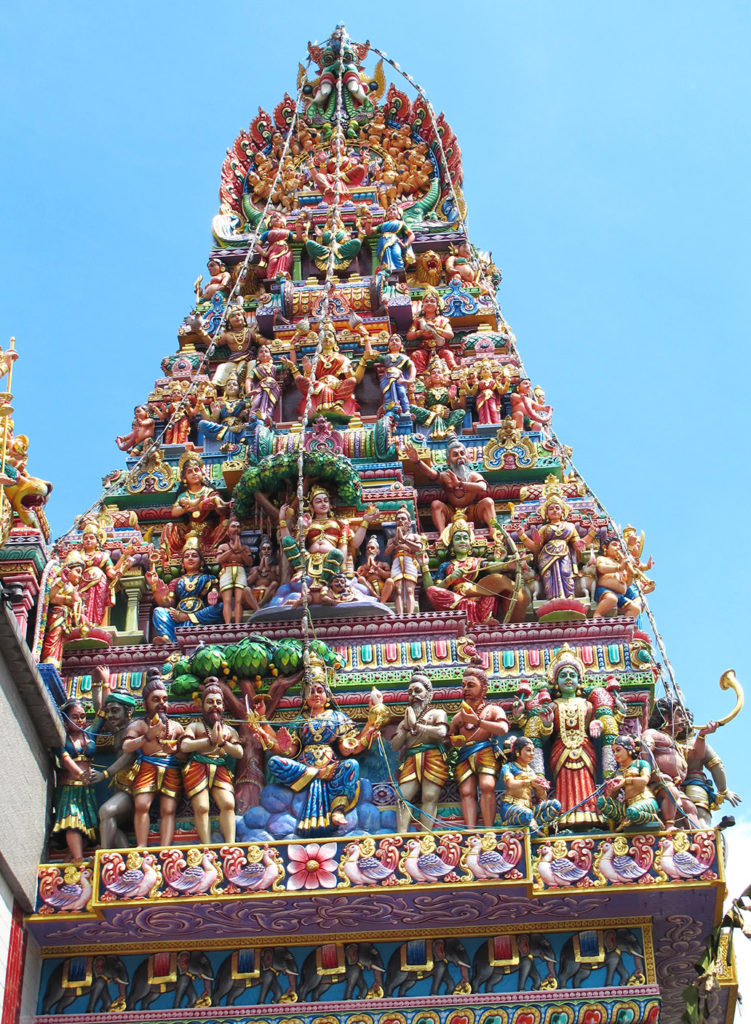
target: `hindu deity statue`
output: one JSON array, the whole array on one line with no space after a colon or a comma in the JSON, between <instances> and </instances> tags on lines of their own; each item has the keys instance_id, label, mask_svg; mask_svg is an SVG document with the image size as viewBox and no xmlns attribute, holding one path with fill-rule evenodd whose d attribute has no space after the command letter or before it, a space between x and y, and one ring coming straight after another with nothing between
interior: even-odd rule
<instances>
[{"instance_id":1,"label":"hindu deity statue","mask_svg":"<svg viewBox=\"0 0 751 1024\"><path fill-rule=\"evenodd\" d=\"M261 345L258 350L257 357L254 363L248 367L245 384L246 392L249 397L249 413L261 419L267 426L272 424L275 410L281 394L281 385L278 378L282 369L274 365L269 345Z\"/></svg>"},{"instance_id":2,"label":"hindu deity statue","mask_svg":"<svg viewBox=\"0 0 751 1024\"><path fill-rule=\"evenodd\" d=\"M466 394L474 396L477 421L481 424L500 424L501 420L500 397L508 391L509 384L502 364L489 359L483 359L473 365L466 374L463 390Z\"/></svg>"},{"instance_id":3,"label":"hindu deity statue","mask_svg":"<svg viewBox=\"0 0 751 1024\"><path fill-rule=\"evenodd\" d=\"M411 441L406 441L404 447L407 459L432 480L440 484L445 496L444 500L434 499L431 504L431 515L434 527L441 535L445 532L452 521L457 510L461 510L465 518L476 526L487 526L493 538L498 539L497 523L494 501L488 494L488 483L480 473L470 468L468 449L455 435L450 438L446 447L446 465L440 469L433 464L432 459L428 462L421 460L419 453Z\"/></svg>"},{"instance_id":4,"label":"hindu deity statue","mask_svg":"<svg viewBox=\"0 0 751 1024\"><path fill-rule=\"evenodd\" d=\"M383 399L383 408L386 413L393 411L405 415L410 415L410 402L409 393L414 382L416 374L415 365L411 358L404 353L401 338L397 335L391 335L387 344L387 353L374 357L374 361L382 369L380 383ZM370 352L366 349L366 354L370 357Z\"/></svg>"},{"instance_id":5,"label":"hindu deity statue","mask_svg":"<svg viewBox=\"0 0 751 1024\"><path fill-rule=\"evenodd\" d=\"M561 805L557 800L548 798L549 782L534 770L535 747L533 741L526 736L510 736L503 745L506 761L501 771L501 782L504 788L500 799L499 808L502 824L506 826L527 826L535 829L549 824L561 813Z\"/></svg>"},{"instance_id":6,"label":"hindu deity statue","mask_svg":"<svg viewBox=\"0 0 751 1024\"><path fill-rule=\"evenodd\" d=\"M337 81L341 75L342 85L356 106L360 106L368 99L358 67L358 60L362 59L367 51L364 46L342 38L344 33L338 26L330 38L321 46L308 43L309 52L320 68L320 75L315 84L311 102L321 109L325 108L332 94L336 95Z\"/></svg>"},{"instance_id":7,"label":"hindu deity statue","mask_svg":"<svg viewBox=\"0 0 751 1024\"><path fill-rule=\"evenodd\" d=\"M639 534L634 526L628 524L622 531L629 557L631 573L634 579L638 584L644 594L648 594L655 590L656 583L644 574L654 566L654 558L650 555L646 562L641 561L645 542L644 531Z\"/></svg>"},{"instance_id":8,"label":"hindu deity statue","mask_svg":"<svg viewBox=\"0 0 751 1024\"><path fill-rule=\"evenodd\" d=\"M236 372L226 378L222 399L212 403L210 409L211 419L199 419L198 426L199 435L212 438L225 444L240 444L247 424L248 414L247 406Z\"/></svg>"},{"instance_id":9,"label":"hindu deity statue","mask_svg":"<svg viewBox=\"0 0 751 1024\"><path fill-rule=\"evenodd\" d=\"M184 544L181 557L182 574L166 585L158 576L153 568L144 574L157 604L152 615L152 643L174 643L177 638L176 629L184 626L217 624L223 620L222 606L219 600L219 583L216 577L205 569L198 538L189 536ZM157 552L153 552L152 562L158 558Z\"/></svg>"},{"instance_id":10,"label":"hindu deity statue","mask_svg":"<svg viewBox=\"0 0 751 1024\"><path fill-rule=\"evenodd\" d=\"M287 220L284 214L275 210L269 214L269 228L260 235L261 248L266 262L266 280L273 280L280 278L291 279L291 270L293 262L293 253L289 243L293 240L293 235L287 226Z\"/></svg>"},{"instance_id":11,"label":"hindu deity statue","mask_svg":"<svg viewBox=\"0 0 751 1024\"><path fill-rule=\"evenodd\" d=\"M215 488L208 483L204 464L200 456L194 452L186 452L181 458L178 466L180 485L177 498L171 509L172 524L165 527L162 536L162 547L170 557L179 555L183 550L188 535L199 540L201 551L206 552L213 548L223 539L227 531L226 519L229 512L229 503L222 499Z\"/></svg>"},{"instance_id":12,"label":"hindu deity statue","mask_svg":"<svg viewBox=\"0 0 751 1024\"><path fill-rule=\"evenodd\" d=\"M471 251L468 243L464 242L457 246L451 245L449 254L445 262L447 280L458 277L464 285L471 286L475 284L479 276L478 270L473 264Z\"/></svg>"},{"instance_id":13,"label":"hindu deity statue","mask_svg":"<svg viewBox=\"0 0 751 1024\"><path fill-rule=\"evenodd\" d=\"M511 406L511 414L517 428L521 431L540 431L552 422L552 407L537 400L533 394L531 381L527 378L522 378L517 385L516 392L512 392L510 396Z\"/></svg>"},{"instance_id":14,"label":"hindu deity statue","mask_svg":"<svg viewBox=\"0 0 751 1024\"><path fill-rule=\"evenodd\" d=\"M130 433L126 435L118 435L115 440L118 447L121 451L136 454L143 450L146 442L154 436L155 421L151 415L147 405L139 405L134 408L134 417Z\"/></svg>"},{"instance_id":15,"label":"hindu deity statue","mask_svg":"<svg viewBox=\"0 0 751 1024\"><path fill-rule=\"evenodd\" d=\"M331 252L333 248L333 270L338 271L345 270L357 256L362 246L362 241L358 238L352 238L351 233L345 226L337 209L333 208L327 214L325 225L316 234L316 239L308 239L305 243L305 248L319 270L324 272L328 269Z\"/></svg>"},{"instance_id":16,"label":"hindu deity statue","mask_svg":"<svg viewBox=\"0 0 751 1024\"><path fill-rule=\"evenodd\" d=\"M630 827L659 824L658 803L649 785L653 770L651 762L639 756L641 751L641 740L629 735L618 735L613 744L613 752L617 765L617 773L605 781L605 794L597 797L597 810L618 832Z\"/></svg>"},{"instance_id":17,"label":"hindu deity statue","mask_svg":"<svg viewBox=\"0 0 751 1024\"><path fill-rule=\"evenodd\" d=\"M227 624L241 621L243 607L247 606L256 611L258 607L254 594L248 587L247 569L251 567L253 562L251 551L242 541L240 520L232 513L228 521L228 531L224 542L218 546L216 558L221 570L219 585L221 595L224 621Z\"/></svg>"},{"instance_id":18,"label":"hindu deity statue","mask_svg":"<svg viewBox=\"0 0 751 1024\"><path fill-rule=\"evenodd\" d=\"M597 777L597 756L592 740L613 729L615 721L611 708L602 707L597 715L592 702L580 693L586 670L581 658L568 644L564 644L551 661L548 670L552 703L541 716L543 734L554 735L549 759L555 787L555 797L562 806L561 824L568 826L595 825L600 821L594 797Z\"/></svg>"},{"instance_id":19,"label":"hindu deity statue","mask_svg":"<svg viewBox=\"0 0 751 1024\"><path fill-rule=\"evenodd\" d=\"M706 737L716 731L718 724L715 720L700 729L694 729L692 713L673 698L659 698L655 703L646 731L642 734L642 741L651 751L657 766L654 783L661 810L661 816L667 827L672 828L678 819L683 819L691 823L711 824L711 811L719 808L726 799L733 808L741 801L739 795L728 788L723 762L707 742ZM706 776L705 769L709 772L710 778Z\"/></svg>"},{"instance_id":20,"label":"hindu deity statue","mask_svg":"<svg viewBox=\"0 0 751 1024\"><path fill-rule=\"evenodd\" d=\"M391 558L390 578L392 582L396 614L400 616L413 613L417 610L416 599L416 587L421 571L421 556L423 549L422 537L413 527L410 511L406 505L401 505L395 513L395 533L386 546L386 556Z\"/></svg>"},{"instance_id":21,"label":"hindu deity statue","mask_svg":"<svg viewBox=\"0 0 751 1024\"><path fill-rule=\"evenodd\" d=\"M359 798L359 766L355 756L368 748L379 733L384 720L384 708L377 695L371 697L371 705L365 726L360 730L348 716L332 706L332 694L327 685L325 665L312 653L310 671L303 700L308 713L306 718L294 728L294 736L285 728L278 729L271 740L271 727L255 724L255 732L262 745L273 753L267 764L270 772L281 784L305 793L305 803L299 815L297 830L299 834L331 834L346 823L346 813L355 807Z\"/></svg>"},{"instance_id":22,"label":"hindu deity statue","mask_svg":"<svg viewBox=\"0 0 751 1024\"><path fill-rule=\"evenodd\" d=\"M184 445L188 440L193 419L197 406L196 395L192 392L185 393L179 381L175 381L169 388L167 394L152 403L155 411L161 420L166 421L163 443L167 445Z\"/></svg>"},{"instance_id":23,"label":"hindu deity statue","mask_svg":"<svg viewBox=\"0 0 751 1024\"><path fill-rule=\"evenodd\" d=\"M329 321L324 324L319 358L315 366L315 377L311 380L313 365L307 356L302 359L302 373L297 366L294 358L286 361L294 377L296 386L303 396L298 412L303 413L307 396L311 395L311 413L346 419L355 414L359 408L354 396L354 388L363 378L367 362L364 356L354 368L350 359L339 352L334 325Z\"/></svg>"},{"instance_id":24,"label":"hindu deity statue","mask_svg":"<svg viewBox=\"0 0 751 1024\"><path fill-rule=\"evenodd\" d=\"M348 520L335 517L332 513L330 494L322 485L314 485L308 495L310 513L303 513L304 551L299 546L297 524L292 522L293 508L284 504L279 513L279 525L283 552L292 572L291 582L279 588L273 603L297 605L301 591L301 581L304 573L308 579L309 593L311 603L316 603L323 589L330 585L335 576L341 574L349 556L361 546L368 528L377 520L378 511L375 507L367 510L359 527L353 533ZM373 603L372 594L364 584L355 581L352 585L360 600Z\"/></svg>"},{"instance_id":25,"label":"hindu deity statue","mask_svg":"<svg viewBox=\"0 0 751 1024\"><path fill-rule=\"evenodd\" d=\"M198 278L195 285L197 301L209 301L217 294L228 296L231 290L232 284L231 274L225 265L219 258L211 257L207 264L210 280L205 289L201 287L202 277Z\"/></svg>"},{"instance_id":26,"label":"hindu deity statue","mask_svg":"<svg viewBox=\"0 0 751 1024\"><path fill-rule=\"evenodd\" d=\"M582 539L573 523L567 521L572 511L563 499L559 482L551 476L545 481L545 496L539 507L540 514L545 521L533 538L523 531L518 536L526 548L534 554L547 599L573 598L575 591L575 577L578 572L578 554L596 537L596 529L591 522L587 533Z\"/></svg>"},{"instance_id":27,"label":"hindu deity statue","mask_svg":"<svg viewBox=\"0 0 751 1024\"><path fill-rule=\"evenodd\" d=\"M400 832L407 832L412 815L407 803L420 796L420 821L425 829L431 830L435 824L440 794L449 777L449 767L444 744L448 734L448 719L445 711L432 707L433 687L430 679L424 672L414 670L408 684L408 704L391 740L391 749L402 757L398 777L400 798L397 807L397 827Z\"/></svg>"},{"instance_id":28,"label":"hindu deity statue","mask_svg":"<svg viewBox=\"0 0 751 1024\"><path fill-rule=\"evenodd\" d=\"M596 604L595 615L621 614L635 619L640 614L641 606L637 589L633 584L630 563L617 537L609 537L602 552L596 559L597 586L595 592Z\"/></svg>"},{"instance_id":29,"label":"hindu deity statue","mask_svg":"<svg viewBox=\"0 0 751 1024\"><path fill-rule=\"evenodd\" d=\"M382 551L377 535L373 534L368 539L365 546L365 557L361 565L357 569L358 580L365 585L375 598L382 603L388 602L392 596L394 585L389 564L381 559Z\"/></svg>"},{"instance_id":30,"label":"hindu deity statue","mask_svg":"<svg viewBox=\"0 0 751 1024\"><path fill-rule=\"evenodd\" d=\"M427 288L424 294L419 311L406 335L406 341L418 341L418 347L410 354L419 375L424 373L432 359L436 356L445 362L450 369L456 369L455 357L448 344L453 337L453 330L449 321L441 312L440 295L432 288Z\"/></svg>"},{"instance_id":31,"label":"hindu deity statue","mask_svg":"<svg viewBox=\"0 0 751 1024\"><path fill-rule=\"evenodd\" d=\"M85 837L93 842L96 838L98 811L93 782L92 771L93 761L96 750L96 736L103 726L105 714L102 708L102 681L93 683L92 694L97 718L92 728L88 728L85 708L79 700L68 700L60 709L64 719L66 740L64 747L57 752L58 766L58 785L55 797L55 822L52 829L52 834L60 833L64 835L68 851L67 859L73 862L80 862L83 858L83 841Z\"/></svg>"},{"instance_id":32,"label":"hindu deity statue","mask_svg":"<svg viewBox=\"0 0 751 1024\"><path fill-rule=\"evenodd\" d=\"M477 826L478 806L478 793L482 823L486 827L493 827L497 806L495 788L498 777L498 760L502 753L502 738L508 731L509 725L504 711L499 705L486 700L488 685L488 675L479 667L469 666L464 670L462 682L462 702L459 712L453 718L449 727L448 740L459 752L458 761L453 772L458 783L464 826L471 829Z\"/></svg>"},{"instance_id":33,"label":"hindu deity statue","mask_svg":"<svg viewBox=\"0 0 751 1024\"><path fill-rule=\"evenodd\" d=\"M459 609L465 612L469 624L497 623L498 597L516 598L512 612L512 621L523 621L528 603L527 594L521 589L516 589L511 579L503 573L515 569L517 560L513 558L506 560L489 560L472 555L473 527L461 513L457 513L448 532L449 560L442 565L434 581L429 569L426 555L422 561L422 574L428 600L438 610Z\"/></svg>"},{"instance_id":34,"label":"hindu deity statue","mask_svg":"<svg viewBox=\"0 0 751 1024\"><path fill-rule=\"evenodd\" d=\"M377 254L378 264L378 269L390 273L405 271L405 264L414 264L415 258L412 247L415 237L408 225L403 219L399 205L394 203L386 211L385 218L378 228Z\"/></svg>"},{"instance_id":35,"label":"hindu deity statue","mask_svg":"<svg viewBox=\"0 0 751 1024\"><path fill-rule=\"evenodd\" d=\"M68 553L57 577L51 584L49 592L49 608L44 639L41 652L41 662L61 666L64 643L78 636L85 636L92 624L86 616L84 601L79 589L81 584L86 565L81 551L74 549Z\"/></svg>"},{"instance_id":36,"label":"hindu deity statue","mask_svg":"<svg viewBox=\"0 0 751 1024\"><path fill-rule=\"evenodd\" d=\"M114 603L113 589L120 575L113 563L109 552L102 548L102 532L95 522L89 521L83 525L80 554L84 564L84 569L78 591L83 600L86 618L92 623L99 625L104 623L108 616L109 609Z\"/></svg>"},{"instance_id":37,"label":"hindu deity statue","mask_svg":"<svg viewBox=\"0 0 751 1024\"><path fill-rule=\"evenodd\" d=\"M281 570L278 562L274 554L274 550L270 537L264 536L260 539L258 551L258 564L253 566L247 574L247 584L259 608L269 603L275 595L281 581Z\"/></svg>"},{"instance_id":38,"label":"hindu deity statue","mask_svg":"<svg viewBox=\"0 0 751 1024\"><path fill-rule=\"evenodd\" d=\"M409 406L410 412L417 424L430 428L430 433L439 437L456 428L463 422L465 414L464 408L456 408L458 391L457 387L451 382L449 370L446 363L435 357L431 361L424 376L422 389L416 389L415 402Z\"/></svg>"},{"instance_id":39,"label":"hindu deity statue","mask_svg":"<svg viewBox=\"0 0 751 1024\"><path fill-rule=\"evenodd\" d=\"M217 339L217 343L229 349L230 355L229 359L219 364L213 376L213 383L218 386L225 386L231 375L240 376L248 360L252 359L255 351L255 346L259 336L257 327L248 325L242 305L233 303L227 312L225 328Z\"/></svg>"}]
</instances>

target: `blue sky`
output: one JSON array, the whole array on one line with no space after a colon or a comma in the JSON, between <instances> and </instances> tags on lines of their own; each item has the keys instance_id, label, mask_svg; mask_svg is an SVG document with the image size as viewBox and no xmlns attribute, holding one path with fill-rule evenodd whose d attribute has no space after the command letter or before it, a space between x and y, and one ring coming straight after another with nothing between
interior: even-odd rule
<instances>
[{"instance_id":1,"label":"blue sky","mask_svg":"<svg viewBox=\"0 0 751 1024\"><path fill-rule=\"evenodd\" d=\"M215 3L50 4L31 1L4 11L5 55L0 67L3 137L0 344L15 333L21 354L14 382L17 428L31 438L30 469L56 484L47 510L56 536L97 497L101 476L122 463L113 438L130 426L133 405L145 397L192 301L192 281L204 271L224 152L261 106L271 109L294 84L308 39L324 39L343 17L353 37L373 40L422 83L438 110L443 109L462 146L471 239L493 253L505 276L499 297L531 375L554 405L556 430L615 519L645 529L658 587L651 601L681 685L699 720L727 712L730 699L716 688L719 674L731 664L751 691L747 662L748 539L739 523L748 502L748 413L749 143L751 7L741 2L525 2L362 5ZM751 812L742 747L749 713L721 732L717 744Z\"/></svg>"}]
</instances>

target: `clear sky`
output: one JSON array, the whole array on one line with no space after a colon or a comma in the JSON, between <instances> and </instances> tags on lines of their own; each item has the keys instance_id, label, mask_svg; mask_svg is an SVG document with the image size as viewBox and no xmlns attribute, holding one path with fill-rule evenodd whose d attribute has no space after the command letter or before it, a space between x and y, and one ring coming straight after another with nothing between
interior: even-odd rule
<instances>
[{"instance_id":1,"label":"clear sky","mask_svg":"<svg viewBox=\"0 0 751 1024\"><path fill-rule=\"evenodd\" d=\"M294 94L298 62L305 59L307 39L324 39L343 17L353 38L373 40L422 83L437 110L444 110L462 148L472 241L492 251L505 276L499 296L530 373L554 405L556 430L615 519L645 529L658 585L652 603L680 683L699 721L726 713L731 699L716 687L721 671L733 664L748 690L748 540L738 524L748 504L748 413L749 144L751 5L730 0L634 0L624 3L547 0L414 4L385 0L378 4L215 2L45 3L29 0L4 10L0 92L3 152L0 344L15 333L21 357L15 368L16 428L31 438L30 469L56 485L47 510L56 536L98 496L101 476L123 463L112 438L130 426L133 405L146 397L193 298L192 282L205 269L223 154L261 105L271 110L286 91ZM719 733L717 744L751 819L751 790L744 747L751 711Z\"/></svg>"}]
</instances>

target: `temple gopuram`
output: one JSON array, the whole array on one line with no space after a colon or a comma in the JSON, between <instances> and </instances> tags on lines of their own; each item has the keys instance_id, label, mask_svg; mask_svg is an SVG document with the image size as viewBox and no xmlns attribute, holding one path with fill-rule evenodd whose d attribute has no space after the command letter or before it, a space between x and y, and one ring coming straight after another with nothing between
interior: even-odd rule
<instances>
[{"instance_id":1,"label":"temple gopuram","mask_svg":"<svg viewBox=\"0 0 751 1024\"><path fill-rule=\"evenodd\" d=\"M137 396L131 427L116 438L122 466L106 478L100 499L53 545L42 509L51 485L26 472L27 438L14 437L6 401L2 442L0 579L38 686L37 727L56 771L33 907L22 924L36 952L36 1024L99 1024L104 1021L288 1024L647 1024L733 1020L737 989L731 942L734 921L723 916L726 829L738 797L729 787L713 734L742 708L743 693L733 671L718 667L720 721L694 723L648 608L654 581L643 532L614 522L554 431L553 383L530 380L497 298L502 272L468 235L459 141L419 85L383 52L338 28L323 44L310 44L292 92L267 102L226 149L208 259L149 393ZM11 375L13 347L0 354L0 371Z\"/></svg>"}]
</instances>

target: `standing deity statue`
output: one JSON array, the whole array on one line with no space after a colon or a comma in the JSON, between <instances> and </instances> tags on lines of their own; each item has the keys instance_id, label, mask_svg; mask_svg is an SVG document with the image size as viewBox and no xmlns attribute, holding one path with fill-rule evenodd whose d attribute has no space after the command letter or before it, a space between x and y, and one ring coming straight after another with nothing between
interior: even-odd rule
<instances>
[{"instance_id":1,"label":"standing deity statue","mask_svg":"<svg viewBox=\"0 0 751 1024\"><path fill-rule=\"evenodd\" d=\"M80 591L80 586L86 566L81 552L75 549L69 552L57 578L52 582L49 592L49 608L40 661L60 667L65 643L77 636L85 636L92 624L86 616L84 601Z\"/></svg>"},{"instance_id":2,"label":"standing deity statue","mask_svg":"<svg viewBox=\"0 0 751 1024\"><path fill-rule=\"evenodd\" d=\"M397 412L403 415L410 415L410 403L409 392L414 382L416 373L414 362L404 353L401 338L397 335L390 335L387 345L387 352L374 358L382 371L380 382L383 399L383 413ZM371 354L366 348L366 356Z\"/></svg>"},{"instance_id":3,"label":"standing deity statue","mask_svg":"<svg viewBox=\"0 0 751 1024\"><path fill-rule=\"evenodd\" d=\"M413 233L402 217L400 208L397 204L393 204L386 209L385 219L378 227L377 255L378 263L378 269L390 273L405 271L405 264L413 264L415 259L412 247L415 237Z\"/></svg>"},{"instance_id":4,"label":"standing deity statue","mask_svg":"<svg viewBox=\"0 0 751 1024\"><path fill-rule=\"evenodd\" d=\"M134 805L134 828L138 847L148 847L149 823L149 812L155 796L159 794L160 820L160 846L170 846L174 835L177 797L181 789L180 763L177 756L180 741L184 731L180 723L167 718L168 694L159 670L150 670L142 694L145 716L132 722L122 743L123 753L136 753L137 770L132 785Z\"/></svg>"},{"instance_id":5,"label":"standing deity statue","mask_svg":"<svg viewBox=\"0 0 751 1024\"><path fill-rule=\"evenodd\" d=\"M59 772L55 803L55 821L51 834L62 833L66 841L69 861L80 862L83 858L83 838L94 841L96 837L97 809L92 772L93 759L96 751L96 736L103 724L104 714L101 705L102 684L100 680L92 689L92 694L97 718L93 728L88 728L85 708L79 700L69 700L60 708L64 721L66 738L64 747L58 751Z\"/></svg>"},{"instance_id":6,"label":"standing deity statue","mask_svg":"<svg viewBox=\"0 0 751 1024\"><path fill-rule=\"evenodd\" d=\"M222 599L223 618L226 624L241 622L243 607L245 603L254 611L258 610L258 605L252 592L248 587L247 569L252 566L253 560L250 550L242 541L240 520L231 513L228 523L228 531L226 539L217 549L217 560L221 569L219 580L219 588Z\"/></svg>"},{"instance_id":7,"label":"standing deity statue","mask_svg":"<svg viewBox=\"0 0 751 1024\"><path fill-rule=\"evenodd\" d=\"M103 624L107 618L109 609L115 602L113 589L121 574L114 566L109 551L102 549L103 533L95 522L89 521L83 525L80 553L84 564L84 568L78 590L83 600L85 614L88 620L97 625ZM121 558L120 569L124 568L124 562Z\"/></svg>"},{"instance_id":8,"label":"standing deity statue","mask_svg":"<svg viewBox=\"0 0 751 1024\"><path fill-rule=\"evenodd\" d=\"M544 734L554 735L549 759L555 788L555 797L562 806L561 824L568 826L592 826L600 822L595 800L598 773L597 756L592 740L616 729L612 710L606 705L596 710L593 701L579 694L585 674L585 666L578 654L566 643L551 660L548 671L552 704L541 715Z\"/></svg>"},{"instance_id":9,"label":"standing deity statue","mask_svg":"<svg viewBox=\"0 0 751 1024\"><path fill-rule=\"evenodd\" d=\"M247 585L256 603L259 608L269 603L275 595L281 581L281 572L279 564L274 555L274 550L270 537L264 536L260 539L258 551L258 564L252 567L248 573Z\"/></svg>"},{"instance_id":10,"label":"standing deity statue","mask_svg":"<svg viewBox=\"0 0 751 1024\"><path fill-rule=\"evenodd\" d=\"M407 833L412 815L408 804L420 795L420 819L424 828L431 832L435 824L440 794L449 777L449 769L444 743L448 734L448 719L445 711L431 707L433 692L432 682L425 673L414 670L408 686L408 705L391 741L392 751L401 754L402 760L398 771L399 799L397 806L397 827L399 832Z\"/></svg>"},{"instance_id":11,"label":"standing deity statue","mask_svg":"<svg viewBox=\"0 0 751 1024\"><path fill-rule=\"evenodd\" d=\"M223 723L224 711L224 696L216 678L210 676L205 680L201 696L202 720L189 724L179 742L179 751L189 757L181 769L185 792L192 805L196 829L200 842L208 844L211 840L209 801L211 796L218 809L220 829L225 843L235 843L235 804L232 765L242 757L243 751L236 729Z\"/></svg>"},{"instance_id":12,"label":"standing deity statue","mask_svg":"<svg viewBox=\"0 0 751 1024\"><path fill-rule=\"evenodd\" d=\"M421 570L421 556L423 544L421 535L413 529L410 511L406 505L401 505L395 513L395 533L386 546L385 554L392 559L391 563L390 578L392 582L396 612L398 616L413 614L417 609L416 598L416 589Z\"/></svg>"},{"instance_id":13,"label":"standing deity statue","mask_svg":"<svg viewBox=\"0 0 751 1024\"><path fill-rule=\"evenodd\" d=\"M365 559L357 569L358 580L364 585L380 603L387 603L390 599L394 590L394 583L388 563L381 560L381 548L378 538L372 534L365 544Z\"/></svg>"},{"instance_id":14,"label":"standing deity statue","mask_svg":"<svg viewBox=\"0 0 751 1024\"><path fill-rule=\"evenodd\" d=\"M669 829L684 819L691 823L711 824L711 811L717 809L726 799L733 808L741 801L738 794L728 789L723 762L706 741L706 736L717 730L717 722L711 721L701 729L695 730L691 713L676 700L660 697L655 703L646 731L642 734L642 741L651 751L657 766L654 780L663 820ZM705 769L710 773L711 783L705 774Z\"/></svg>"},{"instance_id":15,"label":"standing deity statue","mask_svg":"<svg viewBox=\"0 0 751 1024\"><path fill-rule=\"evenodd\" d=\"M526 548L534 554L547 599L573 598L575 591L575 577L578 572L578 554L596 537L596 530L591 521L587 534L582 538L573 524L568 519L572 511L561 495L560 483L550 476L545 485L546 494L539 507L540 514L545 521L533 538L523 531L519 534L519 538Z\"/></svg>"},{"instance_id":16,"label":"standing deity statue","mask_svg":"<svg viewBox=\"0 0 751 1024\"><path fill-rule=\"evenodd\" d=\"M131 787L137 770L134 766L136 756L134 752L123 752L122 745L130 725L133 711L137 703L136 698L125 689L115 689L108 692L104 702L105 730L112 735L114 759L107 769L92 772L92 783L107 782L113 791L111 796L98 808L101 845L103 849L125 848L128 844L124 828L132 823L134 808ZM107 683L110 675L107 669L99 669L99 673L105 673Z\"/></svg>"},{"instance_id":17,"label":"standing deity statue","mask_svg":"<svg viewBox=\"0 0 751 1024\"><path fill-rule=\"evenodd\" d=\"M498 759L501 753L501 739L508 731L509 725L504 711L499 705L487 702L488 677L482 669L472 666L465 668L462 681L462 705L449 726L448 740L460 752L454 772L459 789L462 814L465 826L471 829L476 827L478 813L477 800L479 791L480 812L483 825L492 828L497 810L495 787L498 777Z\"/></svg>"},{"instance_id":18,"label":"standing deity statue","mask_svg":"<svg viewBox=\"0 0 751 1024\"><path fill-rule=\"evenodd\" d=\"M260 248L265 258L266 266L266 280L273 280L280 278L291 279L291 270L293 262L293 253L289 243L293 240L293 233L288 229L286 216L280 212L274 211L269 214L269 227L260 236Z\"/></svg>"},{"instance_id":19,"label":"standing deity statue","mask_svg":"<svg viewBox=\"0 0 751 1024\"><path fill-rule=\"evenodd\" d=\"M281 370L274 365L269 346L264 344L259 347L256 360L248 369L245 385L246 391L249 397L249 413L259 418L268 426L272 426L274 413L281 394L281 385L278 378Z\"/></svg>"}]
</instances>

